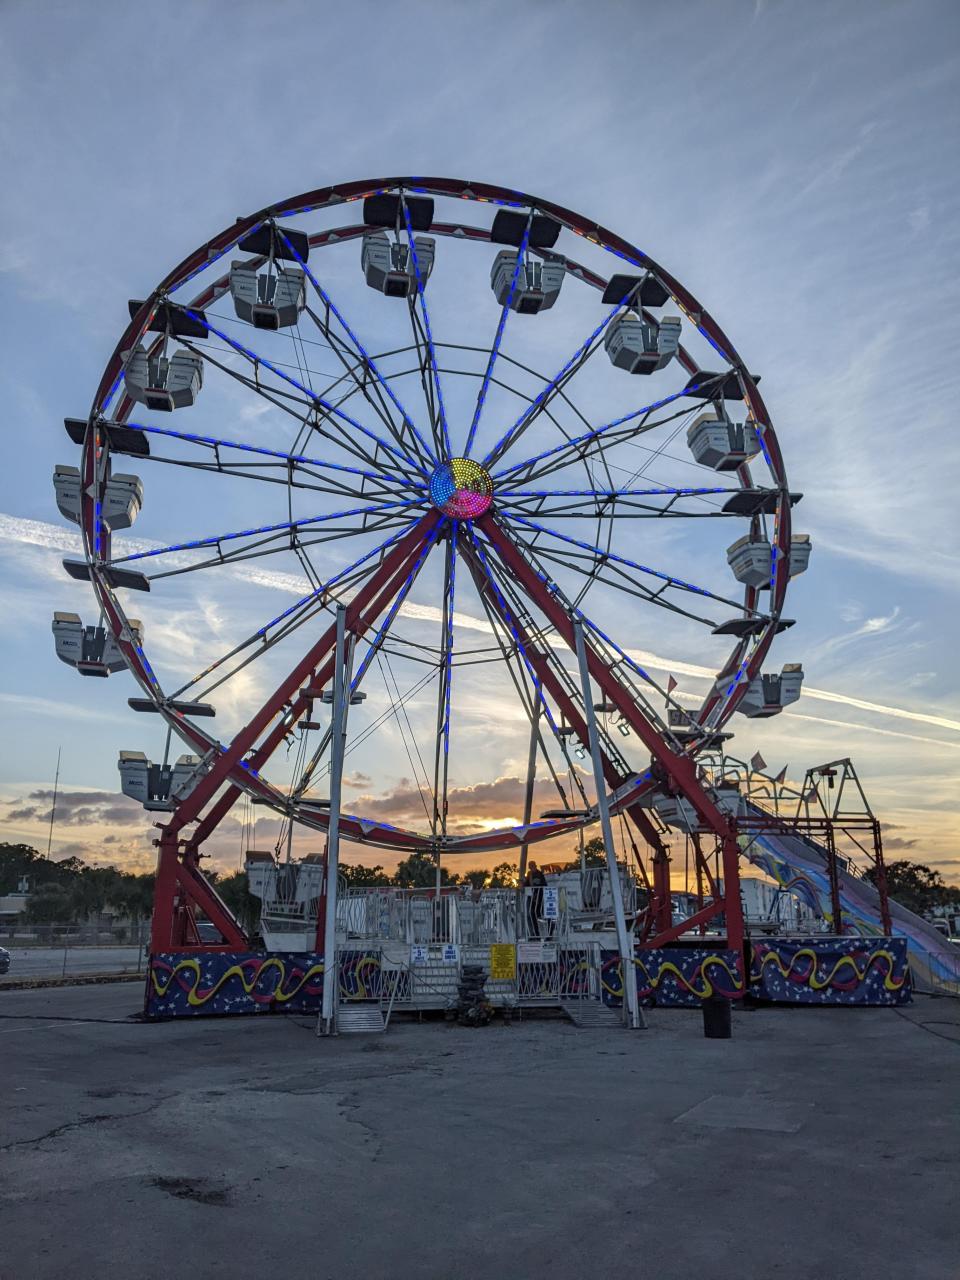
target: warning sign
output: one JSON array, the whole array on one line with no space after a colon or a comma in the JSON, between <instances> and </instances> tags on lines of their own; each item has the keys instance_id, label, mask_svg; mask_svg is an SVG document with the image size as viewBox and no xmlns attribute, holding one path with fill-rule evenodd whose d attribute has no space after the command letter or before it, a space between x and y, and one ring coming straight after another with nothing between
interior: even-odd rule
<instances>
[{"instance_id":1,"label":"warning sign","mask_svg":"<svg viewBox=\"0 0 960 1280\"><path fill-rule=\"evenodd\" d=\"M495 980L502 980L513 981L516 976L516 947L512 944L494 944L489 947L490 979Z\"/></svg>"},{"instance_id":2,"label":"warning sign","mask_svg":"<svg viewBox=\"0 0 960 1280\"><path fill-rule=\"evenodd\" d=\"M541 942L528 942L517 943L517 964L541 964L545 963L552 964L557 962L557 948L556 944Z\"/></svg>"}]
</instances>

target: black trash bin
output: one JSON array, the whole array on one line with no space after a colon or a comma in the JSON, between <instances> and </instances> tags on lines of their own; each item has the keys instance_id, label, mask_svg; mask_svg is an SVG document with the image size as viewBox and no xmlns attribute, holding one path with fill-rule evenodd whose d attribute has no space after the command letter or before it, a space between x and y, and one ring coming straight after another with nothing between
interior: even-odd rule
<instances>
[{"instance_id":1,"label":"black trash bin","mask_svg":"<svg viewBox=\"0 0 960 1280\"><path fill-rule=\"evenodd\" d=\"M702 1001L704 1037L726 1039L731 1038L731 1001L721 996L713 995Z\"/></svg>"}]
</instances>

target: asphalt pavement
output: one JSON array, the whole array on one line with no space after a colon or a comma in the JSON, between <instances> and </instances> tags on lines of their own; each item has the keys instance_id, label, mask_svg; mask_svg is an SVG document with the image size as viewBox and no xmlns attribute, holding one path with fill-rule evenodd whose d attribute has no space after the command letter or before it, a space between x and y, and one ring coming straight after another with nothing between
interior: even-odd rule
<instances>
[{"instance_id":1,"label":"asphalt pavement","mask_svg":"<svg viewBox=\"0 0 960 1280\"><path fill-rule=\"evenodd\" d=\"M960 1255L956 1208L959 1156L960 1002L922 998L907 1009L769 1009L734 1012L731 1041L705 1040L697 1011L651 1010L648 1030L579 1029L557 1019L475 1028L394 1020L387 1035L316 1039L313 1020L278 1015L141 1024L137 983L0 993L0 1278L6 1280L168 1280L172 1276L264 1280L299 1274L314 1280L570 1280L624 1273L638 1280L855 1280L889 1274L916 1280L956 1280Z\"/></svg>"}]
</instances>

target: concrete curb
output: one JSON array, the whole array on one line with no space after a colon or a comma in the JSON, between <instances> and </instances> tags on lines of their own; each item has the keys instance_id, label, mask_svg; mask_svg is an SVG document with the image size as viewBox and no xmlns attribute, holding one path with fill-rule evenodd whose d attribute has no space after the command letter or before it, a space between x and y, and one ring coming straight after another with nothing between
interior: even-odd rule
<instances>
[{"instance_id":1,"label":"concrete curb","mask_svg":"<svg viewBox=\"0 0 960 1280\"><path fill-rule=\"evenodd\" d=\"M0 992L7 990L34 990L48 988L57 988L80 985L94 985L118 982L144 982L146 973L122 973L120 974L94 974L53 978L42 978L7 981L0 980Z\"/></svg>"}]
</instances>

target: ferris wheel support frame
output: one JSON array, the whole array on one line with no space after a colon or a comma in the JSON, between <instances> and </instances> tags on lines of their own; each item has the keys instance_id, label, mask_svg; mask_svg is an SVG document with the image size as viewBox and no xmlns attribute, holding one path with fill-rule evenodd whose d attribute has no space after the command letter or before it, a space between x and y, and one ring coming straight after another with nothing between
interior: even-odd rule
<instances>
[{"instance_id":1,"label":"ferris wheel support frame","mask_svg":"<svg viewBox=\"0 0 960 1280\"><path fill-rule=\"evenodd\" d=\"M735 680L725 696L716 691L700 713L704 721L714 714L724 720L734 710L769 649L782 608L787 584L791 528L790 509L780 448L755 381L720 326L677 279L636 246L571 210L508 188L450 178L377 178L335 185L297 195L239 220L219 233L174 268L133 315L103 374L89 417L82 458L81 527L90 574L104 616L133 674L152 697L154 678L144 656L129 635L102 570L110 558L110 532L95 501L109 462L109 438L103 428L103 415L121 380L123 351L140 339L161 301L261 227L306 209L327 208L394 187L498 205L529 205L635 267L654 271L691 322L732 369L753 420L763 431L764 451L779 492L768 630L748 655L744 639L719 673ZM164 701L156 708L205 759L209 772L161 830L154 929L154 942L178 938L200 944L190 923L190 902L205 910L229 941L246 937L199 869L200 848L244 790L278 808L278 792L256 773L304 713L304 699L284 693L295 671L226 749L200 732ZM738 885L738 854L735 823L718 810L699 781L694 756L675 752L644 716L631 693L607 670L600 654L590 648L591 674L634 732L652 750L657 784L685 797L722 847L726 902L718 899L681 926L671 927L669 858L655 827L635 797L622 805L654 852L652 916L655 932L645 945L663 944L687 929L726 910L730 946L739 946L743 932ZM556 628L569 646L574 618L550 593L507 529L488 515L481 527L506 563L508 555L525 566L524 585L529 597L550 617L559 610L567 629ZM422 540L392 578L385 559L365 587L371 617L355 615L361 634L394 597L414 561ZM436 233L490 241L489 230L438 223ZM188 306L201 308L226 291L225 277L204 289ZM335 229L310 238L311 244L363 234L363 226ZM122 391L115 417L124 422L133 404ZM253 745L289 702L289 715L271 729L259 747ZM602 278L578 266L578 274L594 287L604 288ZM677 358L691 373L698 367L681 348ZM193 834L183 839L184 827L199 820ZM753 608L755 592L750 589L744 608ZM266 260L255 256L248 264L257 268ZM502 546L487 530L497 528Z\"/></svg>"},{"instance_id":2,"label":"ferris wheel support frame","mask_svg":"<svg viewBox=\"0 0 960 1280\"><path fill-rule=\"evenodd\" d=\"M689 928L722 913L725 918L729 948L742 950L744 929L739 887L739 852L735 821L720 810L700 782L694 758L674 752L656 731L591 646L587 645L587 662L590 674L604 694L648 749L674 793L679 793L692 804L699 818L715 835L720 845L723 869L723 897L688 920L658 933L647 945L662 945L678 937ZM574 621L551 593L510 538L506 536L493 514L488 512L476 521L506 567L538 606L571 651L575 652Z\"/></svg>"},{"instance_id":3,"label":"ferris wheel support frame","mask_svg":"<svg viewBox=\"0 0 960 1280\"><path fill-rule=\"evenodd\" d=\"M328 682L336 665L335 650L338 625L336 619L243 729L235 735L229 748L222 750L207 773L190 794L180 801L167 824L162 824L151 936L152 953L171 950L185 940L178 895L184 893L189 900L207 910L207 894L198 885L211 889L199 869L200 848L244 790L235 776L241 772L255 780L260 769L307 710L312 698L303 692L305 686L320 688ZM423 542L441 518L438 512L428 513L397 543L346 609L345 626L356 638L362 635L388 606L403 585L422 548ZM236 945L249 944L242 926L222 903L209 918ZM186 826L200 819L201 811L214 800L212 807L189 839L182 842L180 834ZM246 762L241 758L254 747L257 738L275 718L277 722Z\"/></svg>"}]
</instances>

